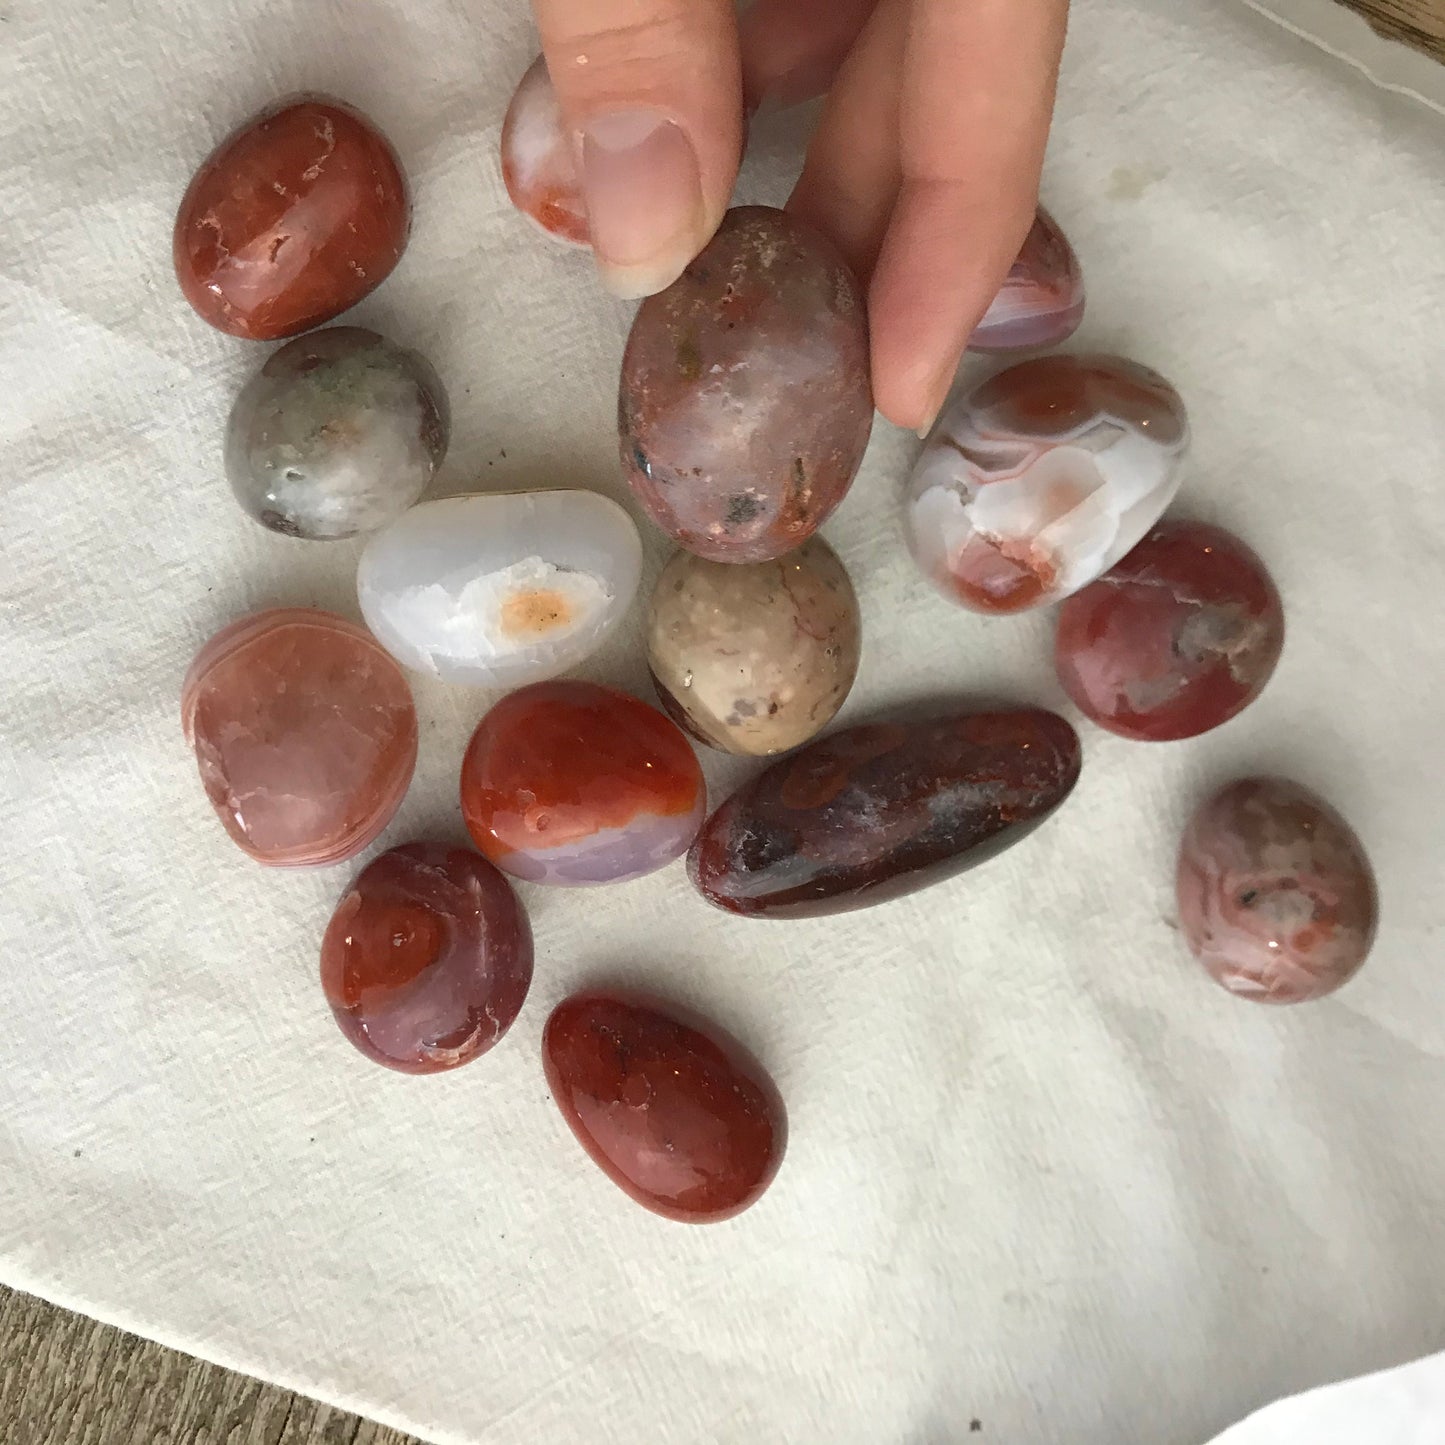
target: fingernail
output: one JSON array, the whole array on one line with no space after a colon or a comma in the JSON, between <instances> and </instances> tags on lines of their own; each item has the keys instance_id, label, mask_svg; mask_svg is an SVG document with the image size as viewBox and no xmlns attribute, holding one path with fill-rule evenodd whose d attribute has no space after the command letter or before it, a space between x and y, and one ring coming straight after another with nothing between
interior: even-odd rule
<instances>
[{"instance_id":1,"label":"fingernail","mask_svg":"<svg viewBox=\"0 0 1445 1445\"><path fill-rule=\"evenodd\" d=\"M936 393L930 393L925 403L924 422L917 430L917 435L920 440L926 440L936 424L946 398L948 389L946 382L943 391Z\"/></svg>"},{"instance_id":2,"label":"fingernail","mask_svg":"<svg viewBox=\"0 0 1445 1445\"><path fill-rule=\"evenodd\" d=\"M634 109L598 115L586 123L581 134L581 178L593 247L604 284L618 297L633 299L653 294L671 284L692 259L702 242L703 203L698 158L683 128L654 110Z\"/></svg>"}]
</instances>

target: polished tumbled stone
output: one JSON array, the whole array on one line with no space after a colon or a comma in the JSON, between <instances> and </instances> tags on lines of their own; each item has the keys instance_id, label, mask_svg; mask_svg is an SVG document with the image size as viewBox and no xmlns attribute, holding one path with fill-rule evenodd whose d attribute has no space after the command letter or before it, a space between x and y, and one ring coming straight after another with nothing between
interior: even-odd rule
<instances>
[{"instance_id":1,"label":"polished tumbled stone","mask_svg":"<svg viewBox=\"0 0 1445 1445\"><path fill-rule=\"evenodd\" d=\"M229 421L225 457L228 479L240 505L262 525L286 535L315 540L341 539L374 531L395 519L425 493L446 453L449 425L447 398L437 375L423 357L363 328L337 327L298 338L274 353L238 397Z\"/></svg>"}]
</instances>

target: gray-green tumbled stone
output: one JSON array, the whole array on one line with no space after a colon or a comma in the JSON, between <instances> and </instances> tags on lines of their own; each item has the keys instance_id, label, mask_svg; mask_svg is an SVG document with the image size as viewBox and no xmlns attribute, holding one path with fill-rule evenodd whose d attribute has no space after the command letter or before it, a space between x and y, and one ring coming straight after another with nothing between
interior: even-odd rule
<instances>
[{"instance_id":1,"label":"gray-green tumbled stone","mask_svg":"<svg viewBox=\"0 0 1445 1445\"><path fill-rule=\"evenodd\" d=\"M380 529L416 502L428 487L447 450L449 423L447 399L439 378L425 358L363 328L337 327L300 337L277 350L237 398L228 427L225 461L230 484L245 511L266 527L286 535L317 540L341 539Z\"/></svg>"}]
</instances>

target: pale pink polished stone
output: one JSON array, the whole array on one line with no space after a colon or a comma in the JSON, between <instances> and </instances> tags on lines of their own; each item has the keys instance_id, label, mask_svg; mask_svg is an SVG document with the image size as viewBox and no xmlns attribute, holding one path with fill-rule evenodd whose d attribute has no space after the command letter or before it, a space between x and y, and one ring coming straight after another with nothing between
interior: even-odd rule
<instances>
[{"instance_id":1,"label":"pale pink polished stone","mask_svg":"<svg viewBox=\"0 0 1445 1445\"><path fill-rule=\"evenodd\" d=\"M500 146L503 177L513 205L549 236L571 246L590 246L590 232L574 153L564 133L559 105L544 58L539 55L519 83L504 120Z\"/></svg>"},{"instance_id":2,"label":"pale pink polished stone","mask_svg":"<svg viewBox=\"0 0 1445 1445\"><path fill-rule=\"evenodd\" d=\"M203 785L226 831L247 854L270 867L332 864L357 854L379 835L398 808L412 776L417 752L417 720L410 691L400 668L364 629L336 615L312 609L278 609L246 617L217 633L199 652L182 686L182 715L186 738L196 753Z\"/></svg>"}]
</instances>

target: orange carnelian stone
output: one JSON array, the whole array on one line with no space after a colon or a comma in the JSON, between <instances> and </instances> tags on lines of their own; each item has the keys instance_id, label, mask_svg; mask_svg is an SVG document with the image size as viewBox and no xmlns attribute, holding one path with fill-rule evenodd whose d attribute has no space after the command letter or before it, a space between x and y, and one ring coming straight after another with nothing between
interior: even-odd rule
<instances>
[{"instance_id":1,"label":"orange carnelian stone","mask_svg":"<svg viewBox=\"0 0 1445 1445\"><path fill-rule=\"evenodd\" d=\"M621 691L581 681L553 681L525 687L507 696L482 719L466 752L460 781L464 820L479 849L503 870L529 881L573 886L626 880L654 871L684 853L699 829L705 810L705 783L694 752L679 728L659 711Z\"/></svg>"},{"instance_id":2,"label":"orange carnelian stone","mask_svg":"<svg viewBox=\"0 0 1445 1445\"><path fill-rule=\"evenodd\" d=\"M324 96L285 101L246 122L217 148L196 173L182 201L174 230L174 263L185 298L204 319L225 332L247 339L272 340L296 335L335 318L369 294L395 268L408 240L410 212L405 176L390 144L362 113Z\"/></svg>"},{"instance_id":3,"label":"orange carnelian stone","mask_svg":"<svg viewBox=\"0 0 1445 1445\"><path fill-rule=\"evenodd\" d=\"M306 866L337 863L358 853L376 839L396 811L411 780L417 753L417 721L412 696L401 669L366 631L343 618L314 609L277 609L249 616L222 630L199 652L182 686L182 720L207 794L226 832L250 857L270 866Z\"/></svg>"}]
</instances>

